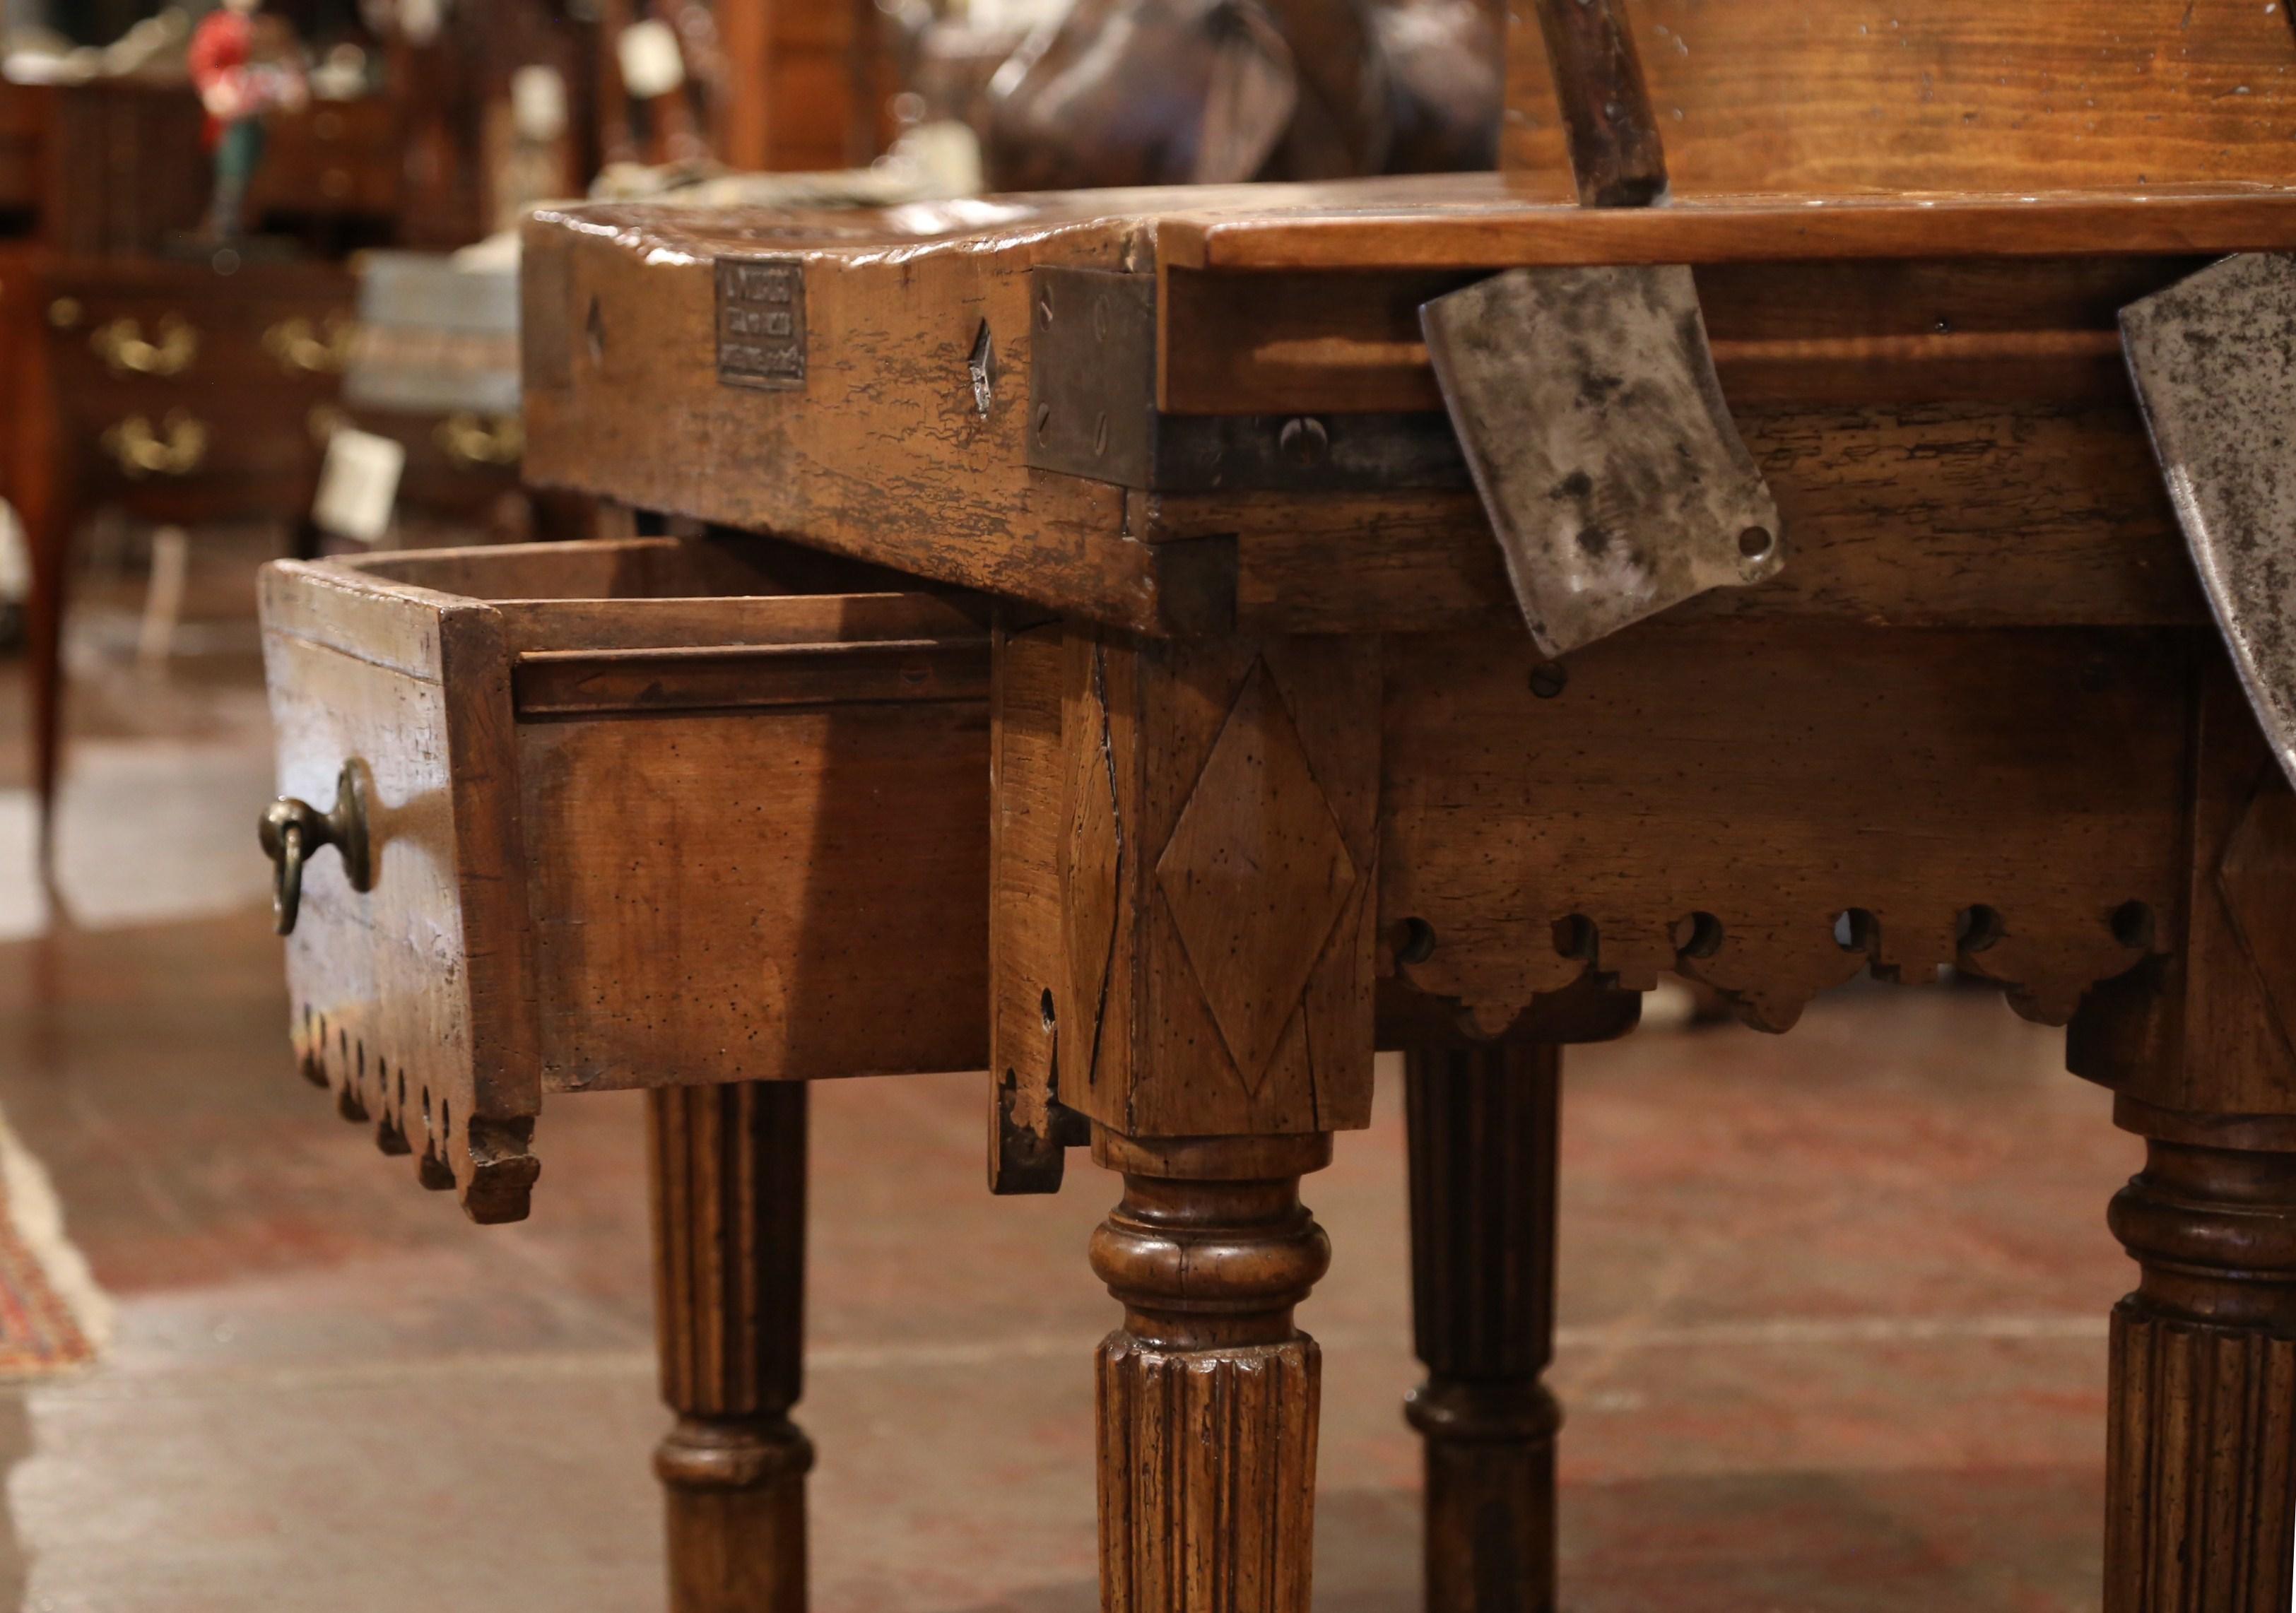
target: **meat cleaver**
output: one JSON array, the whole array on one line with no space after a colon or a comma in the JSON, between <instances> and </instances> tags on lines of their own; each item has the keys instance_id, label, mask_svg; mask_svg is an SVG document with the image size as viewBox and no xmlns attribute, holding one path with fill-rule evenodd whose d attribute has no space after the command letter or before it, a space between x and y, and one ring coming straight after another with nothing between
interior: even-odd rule
<instances>
[{"instance_id":1,"label":"meat cleaver","mask_svg":"<svg viewBox=\"0 0 2296 1613\"><path fill-rule=\"evenodd\" d=\"M2296 782L2296 256L2258 253L2232 257L2122 310L2120 323L2127 362L2168 489L2209 602L2257 716L2284 771Z\"/></svg>"},{"instance_id":2,"label":"meat cleaver","mask_svg":"<svg viewBox=\"0 0 2296 1613\"><path fill-rule=\"evenodd\" d=\"M1422 322L1435 373L1532 637L1546 655L1559 656L1713 587L1758 583L1775 574L1785 558L1776 505L1732 421L1718 387L1691 271L1683 266L1513 269L1423 305Z\"/></svg>"},{"instance_id":3,"label":"meat cleaver","mask_svg":"<svg viewBox=\"0 0 2296 1613\"><path fill-rule=\"evenodd\" d=\"M1422 323L1435 374L1532 637L1544 654L1558 656L1715 586L1759 583L1775 573L1785 557L1776 507L1729 415L1716 375L1693 279L1685 266L1513 269L1422 306ZM1664 157L1623 0L1538 0L1538 10L1579 198L1589 208L1641 207L1662 202L1668 186Z\"/></svg>"}]
</instances>

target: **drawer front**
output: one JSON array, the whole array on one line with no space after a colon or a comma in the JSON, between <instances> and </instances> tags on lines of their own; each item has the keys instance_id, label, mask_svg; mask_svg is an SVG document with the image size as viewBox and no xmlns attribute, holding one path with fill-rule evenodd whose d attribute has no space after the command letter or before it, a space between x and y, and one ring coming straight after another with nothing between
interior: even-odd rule
<instances>
[{"instance_id":1,"label":"drawer front","mask_svg":"<svg viewBox=\"0 0 2296 1613\"><path fill-rule=\"evenodd\" d=\"M692 601L611 601L588 619L510 606L521 799L545 1092L757 1079L808 1079L980 1068L987 1049L988 644L980 626L927 595L890 594Z\"/></svg>"},{"instance_id":2,"label":"drawer front","mask_svg":"<svg viewBox=\"0 0 2296 1613\"><path fill-rule=\"evenodd\" d=\"M985 628L966 607L916 593L791 594L819 561L759 573L731 547L644 539L403 553L266 571L266 643L284 790L324 809L352 762L370 798L371 881L361 890L332 849L313 862L288 952L296 1042L308 1072L394 1150L404 1142L433 1186L456 1185L481 1220L523 1215L536 1166L526 1148L541 1100L553 1092L980 1069L987 1053L988 651Z\"/></svg>"},{"instance_id":3,"label":"drawer front","mask_svg":"<svg viewBox=\"0 0 2296 1613\"><path fill-rule=\"evenodd\" d=\"M157 519L181 520L252 514L294 518L307 512L321 452L314 420L338 396L351 331L352 282L340 274L282 266L250 266L227 277L201 265L160 263L131 266L70 265L51 275L45 297L57 404L92 496L149 507Z\"/></svg>"},{"instance_id":4,"label":"drawer front","mask_svg":"<svg viewBox=\"0 0 2296 1613\"><path fill-rule=\"evenodd\" d=\"M449 415L354 408L348 417L357 429L398 441L407 454L397 492L402 512L439 515L457 514L483 525L495 503L521 487L516 459L520 444L517 416Z\"/></svg>"},{"instance_id":5,"label":"drawer front","mask_svg":"<svg viewBox=\"0 0 2296 1613\"><path fill-rule=\"evenodd\" d=\"M74 437L90 497L181 512L154 519L185 520L252 515L293 520L308 514L321 461L320 448L308 423L301 419L221 413L198 401L172 402L161 397L85 419Z\"/></svg>"},{"instance_id":6,"label":"drawer front","mask_svg":"<svg viewBox=\"0 0 2296 1613\"><path fill-rule=\"evenodd\" d=\"M521 765L546 1091L747 1079L808 1078L980 1068L987 1050L988 727L986 700L960 689L915 699L832 700L783 708L611 715L521 725Z\"/></svg>"},{"instance_id":7,"label":"drawer front","mask_svg":"<svg viewBox=\"0 0 2296 1613\"><path fill-rule=\"evenodd\" d=\"M403 156L398 120L393 105L379 97L347 102L314 102L297 111L274 114L264 160L250 188L249 205L254 214L389 216L397 209Z\"/></svg>"},{"instance_id":8,"label":"drawer front","mask_svg":"<svg viewBox=\"0 0 2296 1613\"><path fill-rule=\"evenodd\" d=\"M249 287L234 295L233 282L201 273L177 284L119 284L62 275L52 291L50 315L59 389L74 407L89 417L151 405L155 398L234 413L264 406L299 418L313 401L336 395L349 353L355 318L353 283L345 276L297 276L292 287Z\"/></svg>"},{"instance_id":9,"label":"drawer front","mask_svg":"<svg viewBox=\"0 0 2296 1613\"><path fill-rule=\"evenodd\" d=\"M356 577L310 566L266 572L264 595L265 649L283 793L327 809L346 768L357 770L365 793L369 888L353 889L342 856L324 848L310 858L286 952L294 1042L305 1074L332 1088L345 1118L373 1122L385 1151L414 1153L426 1185L457 1188L474 1219L496 1222L522 1216L537 1167L527 1149L537 1101L532 1006L527 978L506 657L496 613L477 606L378 591Z\"/></svg>"}]
</instances>

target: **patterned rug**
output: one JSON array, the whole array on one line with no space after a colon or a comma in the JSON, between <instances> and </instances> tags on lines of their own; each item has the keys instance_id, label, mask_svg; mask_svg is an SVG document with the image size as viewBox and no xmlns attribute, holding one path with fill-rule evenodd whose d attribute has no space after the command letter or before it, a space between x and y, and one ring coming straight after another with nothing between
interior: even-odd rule
<instances>
[{"instance_id":1,"label":"patterned rug","mask_svg":"<svg viewBox=\"0 0 2296 1613\"><path fill-rule=\"evenodd\" d=\"M46 1172L0 1116L0 1380L38 1378L78 1371L93 1364L110 1333L111 1306L94 1281L84 1257L65 1235L61 1209Z\"/></svg>"}]
</instances>

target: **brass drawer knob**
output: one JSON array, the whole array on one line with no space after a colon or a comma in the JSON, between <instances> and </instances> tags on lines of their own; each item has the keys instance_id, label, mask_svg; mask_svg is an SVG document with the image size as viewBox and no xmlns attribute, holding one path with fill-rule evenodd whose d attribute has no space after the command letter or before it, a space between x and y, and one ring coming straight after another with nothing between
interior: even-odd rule
<instances>
[{"instance_id":1,"label":"brass drawer knob","mask_svg":"<svg viewBox=\"0 0 2296 1613\"><path fill-rule=\"evenodd\" d=\"M90 334L89 348L115 376L133 375L175 376L188 369L197 356L200 342L197 331L179 316L169 313L158 321L154 339L146 339L136 318L124 316L109 321Z\"/></svg>"},{"instance_id":2,"label":"brass drawer knob","mask_svg":"<svg viewBox=\"0 0 2296 1613\"><path fill-rule=\"evenodd\" d=\"M522 421L516 415L501 415L488 422L472 413L461 412L447 416L435 428L434 439L451 463L461 470L514 466L520 462L523 450Z\"/></svg>"},{"instance_id":3,"label":"brass drawer knob","mask_svg":"<svg viewBox=\"0 0 2296 1613\"><path fill-rule=\"evenodd\" d=\"M151 476L182 477L193 473L205 462L210 435L206 424L180 410L171 410L162 422L164 430L155 430L146 415L130 415L102 433L102 443L124 475L134 480Z\"/></svg>"},{"instance_id":4,"label":"brass drawer knob","mask_svg":"<svg viewBox=\"0 0 2296 1613\"><path fill-rule=\"evenodd\" d=\"M364 769L357 762L346 763L339 776L337 796L332 810L324 813L299 798L282 796L266 809L259 822L258 835L263 849L274 864L274 906L275 932L283 936L292 933L299 915L303 871L309 858L324 847L333 845L342 858L350 888L362 893L371 888L372 872L367 826L367 790Z\"/></svg>"},{"instance_id":5,"label":"brass drawer knob","mask_svg":"<svg viewBox=\"0 0 2296 1613\"><path fill-rule=\"evenodd\" d=\"M289 374L334 375L343 373L350 358L356 331L355 323L340 314L332 314L318 325L304 315L289 316L266 328L262 338L262 347Z\"/></svg>"}]
</instances>

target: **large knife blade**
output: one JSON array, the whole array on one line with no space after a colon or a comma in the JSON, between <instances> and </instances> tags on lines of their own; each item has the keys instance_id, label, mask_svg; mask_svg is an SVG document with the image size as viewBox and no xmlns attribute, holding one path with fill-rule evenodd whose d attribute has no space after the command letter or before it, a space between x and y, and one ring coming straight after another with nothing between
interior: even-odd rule
<instances>
[{"instance_id":1,"label":"large knife blade","mask_svg":"<svg viewBox=\"0 0 2296 1613\"><path fill-rule=\"evenodd\" d=\"M2296 255L2236 255L2126 308L2120 315L2124 351L2157 458L2208 600L2257 716L2284 770L2296 782Z\"/></svg>"},{"instance_id":2,"label":"large knife blade","mask_svg":"<svg viewBox=\"0 0 2296 1613\"><path fill-rule=\"evenodd\" d=\"M1759 582L1775 574L1784 560L1776 506L1728 413L1715 372L1691 270L1680 266L1511 270L1423 305L1421 318L1433 368L1499 545L1527 626L1543 652L1556 657L1710 588Z\"/></svg>"}]
</instances>

